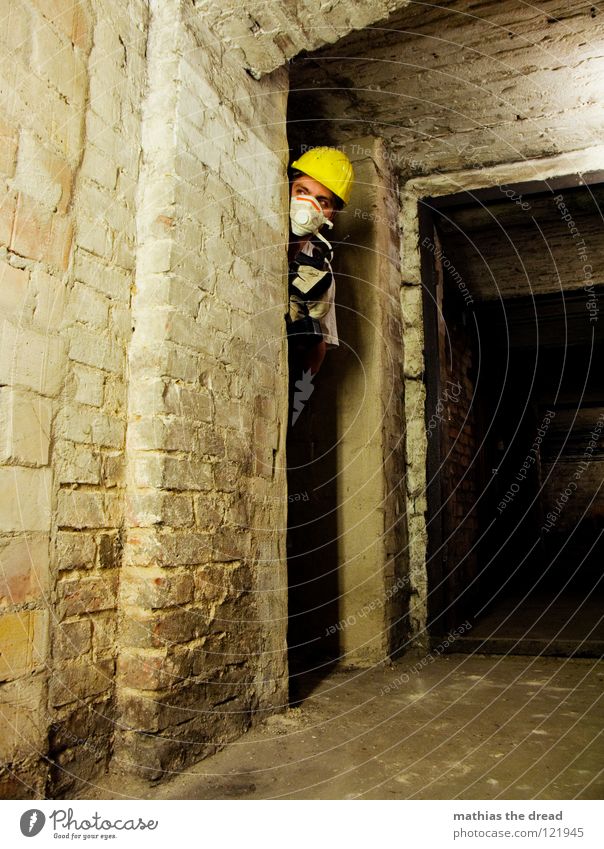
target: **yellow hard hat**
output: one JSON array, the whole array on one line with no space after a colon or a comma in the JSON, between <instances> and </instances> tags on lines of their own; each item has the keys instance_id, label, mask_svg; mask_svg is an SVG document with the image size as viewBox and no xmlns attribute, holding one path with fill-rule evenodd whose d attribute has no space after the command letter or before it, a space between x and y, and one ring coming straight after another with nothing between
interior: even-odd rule
<instances>
[{"instance_id":1,"label":"yellow hard hat","mask_svg":"<svg viewBox=\"0 0 604 849\"><path fill-rule=\"evenodd\" d=\"M346 154L335 148L329 147L316 147L307 151L298 159L291 164L292 168L298 170L319 182L330 190L346 204L349 200L354 180L354 173L352 165Z\"/></svg>"}]
</instances>

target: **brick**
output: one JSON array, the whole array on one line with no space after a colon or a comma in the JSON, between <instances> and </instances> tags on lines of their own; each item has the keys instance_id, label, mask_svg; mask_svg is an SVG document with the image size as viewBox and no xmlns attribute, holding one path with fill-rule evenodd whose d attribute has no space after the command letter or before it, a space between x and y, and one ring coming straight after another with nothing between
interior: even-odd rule
<instances>
[{"instance_id":1,"label":"brick","mask_svg":"<svg viewBox=\"0 0 604 849\"><path fill-rule=\"evenodd\" d=\"M135 265L135 246L132 240L128 238L125 234L118 233L114 235L113 243L115 260L118 266L126 270L134 271Z\"/></svg>"},{"instance_id":2,"label":"brick","mask_svg":"<svg viewBox=\"0 0 604 849\"><path fill-rule=\"evenodd\" d=\"M101 479L101 457L97 448L74 444L61 440L56 440L53 455L53 464L55 471L55 478L59 484L99 484Z\"/></svg>"},{"instance_id":3,"label":"brick","mask_svg":"<svg viewBox=\"0 0 604 849\"><path fill-rule=\"evenodd\" d=\"M125 480L125 461L124 454L120 452L113 453L109 452L104 454L102 462L102 479L105 486L110 488L123 485Z\"/></svg>"},{"instance_id":4,"label":"brick","mask_svg":"<svg viewBox=\"0 0 604 849\"><path fill-rule=\"evenodd\" d=\"M224 516L224 511L222 505L216 505L212 503L207 494L194 496L194 500L195 512L197 524L206 530L211 531L218 527L222 523Z\"/></svg>"},{"instance_id":5,"label":"brick","mask_svg":"<svg viewBox=\"0 0 604 849\"><path fill-rule=\"evenodd\" d=\"M225 460L220 460L214 467L214 474L216 489L219 491L232 492L240 488L241 469L238 464Z\"/></svg>"},{"instance_id":6,"label":"brick","mask_svg":"<svg viewBox=\"0 0 604 849\"><path fill-rule=\"evenodd\" d=\"M169 384L165 394L165 408L166 412L179 416L186 420L190 420L206 422L212 421L212 403L211 396L205 392L198 390L191 390L176 384Z\"/></svg>"},{"instance_id":7,"label":"brick","mask_svg":"<svg viewBox=\"0 0 604 849\"><path fill-rule=\"evenodd\" d=\"M214 561L221 562L245 559L249 555L251 542L251 538L250 534L245 532L239 527L222 528L215 532L212 538L213 551L212 558Z\"/></svg>"},{"instance_id":8,"label":"brick","mask_svg":"<svg viewBox=\"0 0 604 849\"><path fill-rule=\"evenodd\" d=\"M58 93L55 97L47 98L51 101L50 120L50 132L49 139L58 149L68 161L75 165L81 153L83 129L83 117L81 109L66 102ZM47 89L48 94L53 93Z\"/></svg>"},{"instance_id":9,"label":"brick","mask_svg":"<svg viewBox=\"0 0 604 849\"><path fill-rule=\"evenodd\" d=\"M65 279L48 274L38 266L32 272L30 284L31 291L34 301L33 323L36 328L48 334L61 328L64 316L65 305L67 298L67 289Z\"/></svg>"},{"instance_id":10,"label":"brick","mask_svg":"<svg viewBox=\"0 0 604 849\"><path fill-rule=\"evenodd\" d=\"M33 469L18 467L1 467L0 472L0 531L11 532L34 531L49 531L51 518L50 507L51 485L51 473L49 469Z\"/></svg>"},{"instance_id":11,"label":"brick","mask_svg":"<svg viewBox=\"0 0 604 849\"><path fill-rule=\"evenodd\" d=\"M92 705L75 706L67 711L61 711L60 718L56 715L49 728L49 741L50 749L53 754L76 745L85 744L86 750L93 751L98 747L95 738L99 737L103 738L112 732L115 726L115 711L112 699L96 699Z\"/></svg>"},{"instance_id":12,"label":"brick","mask_svg":"<svg viewBox=\"0 0 604 849\"><path fill-rule=\"evenodd\" d=\"M32 678L6 684L0 688L0 761L8 764L34 756L38 757L40 752L44 751L46 735L46 724L40 707L45 701L45 688L42 676L38 675ZM24 798L22 786L13 796L3 796L0 791L0 798Z\"/></svg>"},{"instance_id":13,"label":"brick","mask_svg":"<svg viewBox=\"0 0 604 849\"><path fill-rule=\"evenodd\" d=\"M156 417L152 419L141 419L131 422L128 432L128 444L131 449L162 449L168 451L189 451L194 444L195 432L191 424L184 419L163 419Z\"/></svg>"},{"instance_id":14,"label":"brick","mask_svg":"<svg viewBox=\"0 0 604 849\"><path fill-rule=\"evenodd\" d=\"M212 468L211 464L201 461L194 457L178 458L168 456L164 459L162 483L164 488L178 490L206 490L212 488Z\"/></svg>"},{"instance_id":15,"label":"brick","mask_svg":"<svg viewBox=\"0 0 604 849\"><path fill-rule=\"evenodd\" d=\"M129 565L158 565L174 567L179 566L197 565L209 561L211 554L211 536L207 533L190 531L168 532L161 533L155 530L133 529L129 533L125 549L125 562Z\"/></svg>"},{"instance_id":16,"label":"brick","mask_svg":"<svg viewBox=\"0 0 604 849\"><path fill-rule=\"evenodd\" d=\"M99 445L104 447L115 448L124 448L126 426L124 421L115 417L117 416L107 415L98 415L94 418L93 425L93 441Z\"/></svg>"},{"instance_id":17,"label":"brick","mask_svg":"<svg viewBox=\"0 0 604 849\"><path fill-rule=\"evenodd\" d=\"M2 20L2 30L0 34L0 39L10 50L10 55L16 55L25 56L28 48L28 36L31 25L29 11L26 4L19 0L0 0L0 20Z\"/></svg>"},{"instance_id":18,"label":"brick","mask_svg":"<svg viewBox=\"0 0 604 849\"><path fill-rule=\"evenodd\" d=\"M132 336L133 331L131 310L122 304L117 303L113 303L111 307L110 320L109 320L111 331L119 341L126 345L128 344Z\"/></svg>"},{"instance_id":19,"label":"brick","mask_svg":"<svg viewBox=\"0 0 604 849\"><path fill-rule=\"evenodd\" d=\"M50 265L61 270L67 270L72 238L72 225L67 217L57 214L52 214L49 210L42 207L39 202L20 192L18 196L13 229L10 240L10 247L12 251L27 258L46 262Z\"/></svg>"},{"instance_id":20,"label":"brick","mask_svg":"<svg viewBox=\"0 0 604 849\"><path fill-rule=\"evenodd\" d=\"M106 412L112 415L123 417L129 400L126 390L126 386L123 380L124 375L107 375L105 383L105 401L104 408ZM131 382L128 387L128 395L131 389Z\"/></svg>"},{"instance_id":21,"label":"brick","mask_svg":"<svg viewBox=\"0 0 604 849\"><path fill-rule=\"evenodd\" d=\"M76 282L71 290L69 300L69 315L72 320L83 323L88 324L101 329L106 327L108 323L109 311L109 299L105 296L92 289L87 286L81 285Z\"/></svg>"},{"instance_id":22,"label":"brick","mask_svg":"<svg viewBox=\"0 0 604 849\"><path fill-rule=\"evenodd\" d=\"M3 261L0 261L0 309L5 314L14 316L20 321L28 317L26 312L28 295L29 277L29 271L17 268Z\"/></svg>"},{"instance_id":23,"label":"brick","mask_svg":"<svg viewBox=\"0 0 604 849\"><path fill-rule=\"evenodd\" d=\"M134 214L120 199L115 192L109 192L89 182L82 181L79 185L78 196L78 204L80 208L87 210L89 215L93 216L95 220L108 225L116 231L125 233L133 239L135 235L134 226Z\"/></svg>"},{"instance_id":24,"label":"brick","mask_svg":"<svg viewBox=\"0 0 604 849\"><path fill-rule=\"evenodd\" d=\"M122 653L118 659L117 669L121 685L130 688L142 690L155 690L167 688L172 681L167 664L167 650L141 652L133 653L131 649L127 654Z\"/></svg>"},{"instance_id":25,"label":"brick","mask_svg":"<svg viewBox=\"0 0 604 849\"><path fill-rule=\"evenodd\" d=\"M18 142L18 132L17 128L0 118L0 172L9 178L13 176L15 172L17 148Z\"/></svg>"},{"instance_id":26,"label":"brick","mask_svg":"<svg viewBox=\"0 0 604 849\"><path fill-rule=\"evenodd\" d=\"M110 339L78 326L71 326L70 333L69 358L79 363L115 373L122 373L124 358L124 351Z\"/></svg>"},{"instance_id":27,"label":"brick","mask_svg":"<svg viewBox=\"0 0 604 849\"><path fill-rule=\"evenodd\" d=\"M117 126L120 118L120 92L116 85L111 86L111 81L107 80L101 68L95 68L95 72L90 76L90 107L101 120L105 122L110 126ZM123 87L124 79L121 77L119 89Z\"/></svg>"},{"instance_id":28,"label":"brick","mask_svg":"<svg viewBox=\"0 0 604 849\"><path fill-rule=\"evenodd\" d=\"M196 571L195 576L195 584L199 599L205 603L222 603L227 598L236 599L247 593L253 591L256 584L252 568L247 564L226 564L214 563Z\"/></svg>"},{"instance_id":29,"label":"brick","mask_svg":"<svg viewBox=\"0 0 604 849\"><path fill-rule=\"evenodd\" d=\"M25 257L37 260L42 260L51 237L51 226L52 216L50 210L44 208L35 200L22 193L18 193L14 227L10 243L11 250Z\"/></svg>"},{"instance_id":30,"label":"brick","mask_svg":"<svg viewBox=\"0 0 604 849\"><path fill-rule=\"evenodd\" d=\"M13 680L35 669L45 663L48 638L47 632L48 624L48 611L24 611L19 613L3 613L0 617L0 681Z\"/></svg>"},{"instance_id":31,"label":"brick","mask_svg":"<svg viewBox=\"0 0 604 849\"><path fill-rule=\"evenodd\" d=\"M134 477L136 485L144 487L156 487L166 489L182 491L189 490L193 491L208 490L212 488L212 468L211 464L193 457L180 458L142 452L135 457L134 464Z\"/></svg>"},{"instance_id":32,"label":"brick","mask_svg":"<svg viewBox=\"0 0 604 849\"><path fill-rule=\"evenodd\" d=\"M87 76L82 60L72 46L71 41L60 38L49 24L40 18L35 21L31 35L31 66L33 71L41 77L47 80L69 101L79 107L83 105L86 93ZM69 40L72 34L68 34Z\"/></svg>"},{"instance_id":33,"label":"brick","mask_svg":"<svg viewBox=\"0 0 604 849\"><path fill-rule=\"evenodd\" d=\"M116 188L118 171L117 167L114 161L92 145L88 143L85 150L80 175L88 179L95 182L106 189L112 191Z\"/></svg>"},{"instance_id":34,"label":"brick","mask_svg":"<svg viewBox=\"0 0 604 849\"><path fill-rule=\"evenodd\" d=\"M93 567L96 557L96 544L94 538L91 534L60 531L56 534L55 553L55 559L58 570L89 569Z\"/></svg>"},{"instance_id":35,"label":"brick","mask_svg":"<svg viewBox=\"0 0 604 849\"><path fill-rule=\"evenodd\" d=\"M73 237L73 225L70 218L56 213L52 218L51 227L50 240L43 259L50 265L59 270L66 271L68 267Z\"/></svg>"},{"instance_id":36,"label":"brick","mask_svg":"<svg viewBox=\"0 0 604 849\"><path fill-rule=\"evenodd\" d=\"M137 289L143 299L146 306L173 306L187 313L194 319L197 314L202 295L198 286L172 276L160 275L152 275L137 279Z\"/></svg>"},{"instance_id":37,"label":"brick","mask_svg":"<svg viewBox=\"0 0 604 849\"><path fill-rule=\"evenodd\" d=\"M66 619L72 616L115 608L118 580L117 571L108 571L99 576L68 578L63 578L57 585L57 594L58 598L57 615L60 620Z\"/></svg>"},{"instance_id":38,"label":"brick","mask_svg":"<svg viewBox=\"0 0 604 849\"><path fill-rule=\"evenodd\" d=\"M114 611L95 613L92 620L93 626L93 649L95 657L105 656L114 652L118 641L117 619Z\"/></svg>"},{"instance_id":39,"label":"brick","mask_svg":"<svg viewBox=\"0 0 604 849\"><path fill-rule=\"evenodd\" d=\"M71 38L74 28L74 18L76 3L74 0L33 0L34 6L39 9L45 19L51 23L58 31Z\"/></svg>"},{"instance_id":40,"label":"brick","mask_svg":"<svg viewBox=\"0 0 604 849\"><path fill-rule=\"evenodd\" d=\"M90 253L106 260L110 259L112 250L112 239L110 229L103 223L80 213L78 213L77 224L74 244Z\"/></svg>"},{"instance_id":41,"label":"brick","mask_svg":"<svg viewBox=\"0 0 604 849\"><path fill-rule=\"evenodd\" d=\"M194 590L193 576L188 572L177 572L172 570L168 573L157 568L130 569L125 572L122 580L121 597L126 604L149 609L163 608L185 604L193 600Z\"/></svg>"},{"instance_id":42,"label":"brick","mask_svg":"<svg viewBox=\"0 0 604 849\"><path fill-rule=\"evenodd\" d=\"M16 193L10 192L5 192L0 201L0 243L7 246L11 243L15 217L17 198Z\"/></svg>"},{"instance_id":43,"label":"brick","mask_svg":"<svg viewBox=\"0 0 604 849\"><path fill-rule=\"evenodd\" d=\"M120 512L119 496L99 491L70 490L61 490L58 495L57 508L57 521L60 527L69 528L94 528L115 527L119 524Z\"/></svg>"},{"instance_id":44,"label":"brick","mask_svg":"<svg viewBox=\"0 0 604 849\"><path fill-rule=\"evenodd\" d=\"M179 312L172 308L157 307L153 312L147 312L136 331L141 331L141 337L144 341L155 342L163 340L184 344L191 349L215 357L219 355L222 343L216 334L209 334L206 328L188 315Z\"/></svg>"},{"instance_id":45,"label":"brick","mask_svg":"<svg viewBox=\"0 0 604 849\"><path fill-rule=\"evenodd\" d=\"M52 653L54 661L62 661L82 656L91 651L92 647L92 624L90 620L80 620L71 622L64 622L54 630L53 639Z\"/></svg>"},{"instance_id":46,"label":"brick","mask_svg":"<svg viewBox=\"0 0 604 849\"><path fill-rule=\"evenodd\" d=\"M118 568L121 563L121 539L118 531L100 534L98 538L98 564L101 569L111 569Z\"/></svg>"},{"instance_id":47,"label":"brick","mask_svg":"<svg viewBox=\"0 0 604 849\"><path fill-rule=\"evenodd\" d=\"M204 383L209 383L209 373L206 381L204 381L203 360L201 356L166 342L165 344L152 350L142 347L131 351L131 364L139 372L145 368L153 370L153 375L157 374L161 377L177 379L187 382L193 382L200 378ZM207 388L211 388L210 384Z\"/></svg>"},{"instance_id":48,"label":"brick","mask_svg":"<svg viewBox=\"0 0 604 849\"><path fill-rule=\"evenodd\" d=\"M93 20L90 12L86 5L76 0L74 0L73 7L73 19L72 40L75 45L85 52L89 51L92 43L93 25Z\"/></svg>"},{"instance_id":49,"label":"brick","mask_svg":"<svg viewBox=\"0 0 604 849\"><path fill-rule=\"evenodd\" d=\"M75 400L81 403L97 407L102 406L104 397L105 373L79 364L74 364L73 373L76 384L75 396Z\"/></svg>"},{"instance_id":50,"label":"brick","mask_svg":"<svg viewBox=\"0 0 604 849\"><path fill-rule=\"evenodd\" d=\"M134 609L126 616L123 631L123 637L124 645L142 648L161 648L189 642L203 634L207 629L207 612L201 609L188 609L181 607L175 610L159 610L143 614Z\"/></svg>"},{"instance_id":51,"label":"brick","mask_svg":"<svg viewBox=\"0 0 604 849\"><path fill-rule=\"evenodd\" d=\"M66 406L59 410L55 420L55 430L56 436L70 442L78 443L93 444L93 426L96 410L92 413L88 410L84 408L73 406L68 407Z\"/></svg>"},{"instance_id":52,"label":"brick","mask_svg":"<svg viewBox=\"0 0 604 849\"><path fill-rule=\"evenodd\" d=\"M75 256L74 276L77 280L106 295L110 298L129 303L130 295L130 276L114 268L110 268L92 255L80 249L76 249Z\"/></svg>"},{"instance_id":53,"label":"brick","mask_svg":"<svg viewBox=\"0 0 604 849\"><path fill-rule=\"evenodd\" d=\"M194 520L193 501L190 496L154 491L150 492L139 491L129 494L127 510L128 521L135 526L143 527L162 524L172 527L181 527L193 525Z\"/></svg>"},{"instance_id":54,"label":"brick","mask_svg":"<svg viewBox=\"0 0 604 849\"><path fill-rule=\"evenodd\" d=\"M63 340L18 327L7 321L1 321L0 326L0 384L19 385L36 391L44 395L53 396L57 394L63 381L65 358Z\"/></svg>"},{"instance_id":55,"label":"brick","mask_svg":"<svg viewBox=\"0 0 604 849\"><path fill-rule=\"evenodd\" d=\"M111 659L104 659L91 663L86 659L81 660L77 659L69 663L63 668L58 667L54 669L49 685L49 700L53 706L58 707L99 695L111 689L113 683L115 662Z\"/></svg>"},{"instance_id":56,"label":"brick","mask_svg":"<svg viewBox=\"0 0 604 849\"><path fill-rule=\"evenodd\" d=\"M50 439L50 429L52 405L49 399L9 387L0 387L0 462L24 465L43 466L48 464Z\"/></svg>"},{"instance_id":57,"label":"brick","mask_svg":"<svg viewBox=\"0 0 604 849\"><path fill-rule=\"evenodd\" d=\"M46 148L29 132L22 132L20 137L16 175L12 186L40 202L45 206L62 214L66 212L70 202L72 186L72 170L66 161L52 153Z\"/></svg>"},{"instance_id":58,"label":"brick","mask_svg":"<svg viewBox=\"0 0 604 849\"><path fill-rule=\"evenodd\" d=\"M49 538L47 534L26 534L0 541L0 603L9 604L19 604L47 598L49 589Z\"/></svg>"}]
</instances>

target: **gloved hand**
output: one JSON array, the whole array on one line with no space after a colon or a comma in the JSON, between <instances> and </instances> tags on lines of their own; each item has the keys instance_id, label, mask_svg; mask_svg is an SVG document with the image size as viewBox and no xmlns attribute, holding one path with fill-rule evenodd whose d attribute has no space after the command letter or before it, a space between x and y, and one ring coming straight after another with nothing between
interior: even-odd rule
<instances>
[{"instance_id":1,"label":"gloved hand","mask_svg":"<svg viewBox=\"0 0 604 849\"><path fill-rule=\"evenodd\" d=\"M308 256L300 253L297 258L290 263L289 278L290 292L304 300L316 300L322 297L332 283L331 269L325 270L325 258Z\"/></svg>"}]
</instances>

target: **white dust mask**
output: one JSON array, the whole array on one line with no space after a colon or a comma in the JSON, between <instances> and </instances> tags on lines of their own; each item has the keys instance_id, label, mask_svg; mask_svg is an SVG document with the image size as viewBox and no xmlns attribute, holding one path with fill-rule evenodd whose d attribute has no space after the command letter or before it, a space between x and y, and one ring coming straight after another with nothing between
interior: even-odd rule
<instances>
[{"instance_id":1,"label":"white dust mask","mask_svg":"<svg viewBox=\"0 0 604 849\"><path fill-rule=\"evenodd\" d=\"M318 201L312 195L299 195L291 198L290 207L290 218L292 231L297 236L317 234L320 229L326 224L329 228L333 227L333 223L325 217Z\"/></svg>"}]
</instances>

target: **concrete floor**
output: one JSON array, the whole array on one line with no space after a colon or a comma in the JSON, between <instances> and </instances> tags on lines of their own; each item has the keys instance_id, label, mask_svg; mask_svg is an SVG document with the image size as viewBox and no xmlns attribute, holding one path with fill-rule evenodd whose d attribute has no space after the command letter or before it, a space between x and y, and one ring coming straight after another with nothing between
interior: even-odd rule
<instances>
[{"instance_id":1,"label":"concrete floor","mask_svg":"<svg viewBox=\"0 0 604 849\"><path fill-rule=\"evenodd\" d=\"M359 671L333 671L322 680L303 682L312 691L299 706L272 717L221 752L156 787L115 774L91 788L86 798L195 799L377 799L600 799L604 790L604 748L602 743L604 662L590 659L452 654L428 661L404 659L391 666Z\"/></svg>"}]
</instances>

